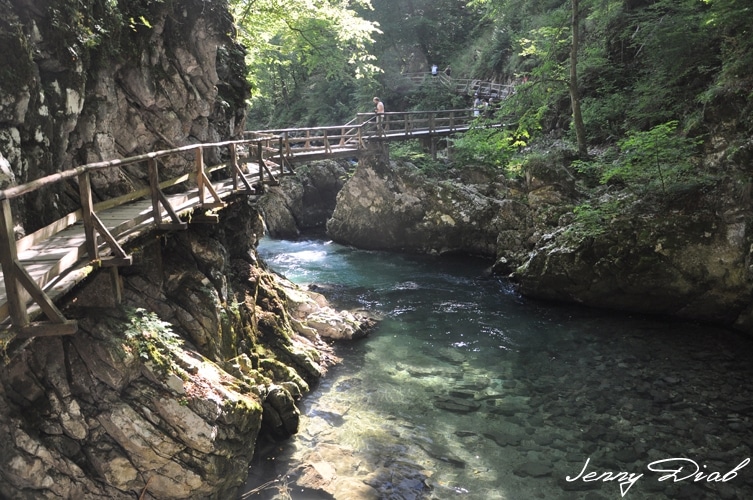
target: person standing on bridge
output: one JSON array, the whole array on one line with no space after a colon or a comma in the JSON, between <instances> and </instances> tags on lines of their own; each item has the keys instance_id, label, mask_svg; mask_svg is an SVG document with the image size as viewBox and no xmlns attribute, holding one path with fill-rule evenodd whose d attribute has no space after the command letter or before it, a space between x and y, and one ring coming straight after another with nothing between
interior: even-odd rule
<instances>
[{"instance_id":1,"label":"person standing on bridge","mask_svg":"<svg viewBox=\"0 0 753 500\"><path fill-rule=\"evenodd\" d=\"M431 73L433 77L436 77L438 73L438 66L435 64L434 63L431 67Z\"/></svg>"},{"instance_id":2,"label":"person standing on bridge","mask_svg":"<svg viewBox=\"0 0 753 500\"><path fill-rule=\"evenodd\" d=\"M380 134L383 133L383 124L385 109L384 104L378 97L374 97L373 100L375 107L374 111L376 115L377 130Z\"/></svg>"},{"instance_id":3,"label":"person standing on bridge","mask_svg":"<svg viewBox=\"0 0 753 500\"><path fill-rule=\"evenodd\" d=\"M477 93L474 97L473 108L473 113L474 117L478 117L480 114L481 109L483 105L482 100Z\"/></svg>"}]
</instances>

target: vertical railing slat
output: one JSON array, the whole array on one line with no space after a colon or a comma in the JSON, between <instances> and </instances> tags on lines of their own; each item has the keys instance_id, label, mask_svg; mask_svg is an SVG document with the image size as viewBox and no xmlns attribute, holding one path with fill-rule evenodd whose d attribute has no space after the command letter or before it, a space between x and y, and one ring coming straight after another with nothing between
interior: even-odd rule
<instances>
[{"instance_id":1,"label":"vertical railing slat","mask_svg":"<svg viewBox=\"0 0 753 500\"><path fill-rule=\"evenodd\" d=\"M12 211L10 201L6 198L0 202L0 245L0 258L11 320L14 326L27 326L29 322L26 306L27 294L19 284L16 275L17 250L13 228Z\"/></svg>"},{"instance_id":2,"label":"vertical railing slat","mask_svg":"<svg viewBox=\"0 0 753 500\"><path fill-rule=\"evenodd\" d=\"M84 225L84 229L86 238L86 248L90 260L94 261L99 258L98 251L97 238L94 226L93 215L93 206L90 177L89 171L86 171L78 176L80 200L82 211L82 217Z\"/></svg>"}]
</instances>

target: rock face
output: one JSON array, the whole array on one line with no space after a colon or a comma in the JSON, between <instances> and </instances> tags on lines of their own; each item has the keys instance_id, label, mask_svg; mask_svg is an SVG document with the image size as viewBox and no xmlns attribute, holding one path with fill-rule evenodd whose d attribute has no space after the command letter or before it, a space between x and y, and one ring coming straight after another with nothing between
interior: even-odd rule
<instances>
[{"instance_id":1,"label":"rock face","mask_svg":"<svg viewBox=\"0 0 753 500\"><path fill-rule=\"evenodd\" d=\"M345 182L349 166L347 161L325 160L295 167L296 175L283 177L279 186L271 187L260 201L260 205L268 233L271 237L294 239L299 236L301 231L323 228L336 207L336 197Z\"/></svg>"},{"instance_id":2,"label":"rock face","mask_svg":"<svg viewBox=\"0 0 753 500\"><path fill-rule=\"evenodd\" d=\"M149 498L231 498L245 481L257 438L262 432L275 439L287 438L298 430L299 413L296 403L336 360L319 332L341 338L362 335L371 322L352 315L336 315L319 294L309 294L263 269L255 260L254 245L263 228L258 211L239 201L221 212L221 223L215 226L193 226L187 231L136 243L135 265L123 270L125 304L114 305L108 273L96 274L70 297L63 313L79 321L80 331L69 337L35 339L29 343L5 345L5 361L0 368L0 433L4 444L0 449L0 497L19 499L61 498L135 498L148 491ZM288 300L297 305L289 312ZM325 316L327 328L319 326Z\"/></svg>"},{"instance_id":3,"label":"rock face","mask_svg":"<svg viewBox=\"0 0 753 500\"><path fill-rule=\"evenodd\" d=\"M243 130L247 89L244 79L244 50L229 37L234 28L225 2L191 0L184 2L115 2L95 1L86 9L77 1L33 2L26 0L0 0L5 23L0 28L0 66L9 69L0 80L0 189L87 163L129 156L193 143L231 137ZM24 197L19 211L19 230L31 231L73 210L68 201L70 194L63 189ZM126 172L104 171L91 178L96 200L121 194L146 183L146 172L131 170ZM164 174L175 178L191 160L162 165Z\"/></svg>"},{"instance_id":4,"label":"rock face","mask_svg":"<svg viewBox=\"0 0 753 500\"><path fill-rule=\"evenodd\" d=\"M753 332L751 318L752 290L750 221L748 216L732 206L722 208L710 198L730 199L718 191L711 196L699 193L692 209L677 208L661 215L645 215L641 217L621 217L611 222L607 231L600 238L579 237L562 229L548 234L516 274L523 294L542 298L577 302L593 306L659 314L731 325L744 331Z\"/></svg>"},{"instance_id":5,"label":"rock face","mask_svg":"<svg viewBox=\"0 0 753 500\"><path fill-rule=\"evenodd\" d=\"M337 199L337 207L327 225L328 235L337 241L364 248L429 253L459 253L481 255L495 260L494 271L513 277L523 295L550 300L573 302L590 306L715 322L753 333L753 275L751 269L751 216L745 203L740 204L741 188L735 183L722 183L714 190L700 189L663 200L661 210L639 201L601 227L596 239L579 230L572 209L586 198L577 190L575 177L567 171L567 154L555 153L549 159L528 165L524 181L505 180L501 175L471 167L461 167L445 182L427 178L412 166L388 161L386 152L376 145L363 157L353 177L344 186Z\"/></svg>"},{"instance_id":6,"label":"rock face","mask_svg":"<svg viewBox=\"0 0 753 500\"><path fill-rule=\"evenodd\" d=\"M389 163L379 144L371 144L371 149L363 155L354 175L348 182L338 196L336 209L327 224L327 234L337 241L363 248L430 253L464 253L491 257L495 255L498 236L511 230L524 235L529 224L528 213L518 200L507 196L496 174L488 172L481 174L482 180L477 183L460 183L452 181L431 181L410 165Z\"/></svg>"}]
</instances>

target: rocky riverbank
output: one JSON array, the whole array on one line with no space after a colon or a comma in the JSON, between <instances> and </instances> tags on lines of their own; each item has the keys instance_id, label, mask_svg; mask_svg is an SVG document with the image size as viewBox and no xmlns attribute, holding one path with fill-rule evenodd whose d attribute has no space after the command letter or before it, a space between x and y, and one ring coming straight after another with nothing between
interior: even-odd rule
<instances>
[{"instance_id":1,"label":"rocky riverbank","mask_svg":"<svg viewBox=\"0 0 753 500\"><path fill-rule=\"evenodd\" d=\"M0 451L0 497L20 499L61 498L132 498L147 491L151 498L228 498L245 481L258 437L264 435L280 440L297 432L300 414L296 404L337 360L326 340L365 336L372 324L371 319L332 309L321 295L303 290L267 270L255 257L256 238L263 232L261 219L253 207L240 201L222 212L222 223L139 243L134 251L135 265L123 272L124 304L115 305L108 274L101 272L70 296L63 310L67 316L79 320L80 332L70 337L41 338L5 346L5 361L0 369L0 433L5 444Z\"/></svg>"},{"instance_id":2,"label":"rocky riverbank","mask_svg":"<svg viewBox=\"0 0 753 500\"><path fill-rule=\"evenodd\" d=\"M556 148L525 167L524 177L508 179L501 170L461 165L447 170L442 176L427 176L410 163L389 160L386 150L374 144L337 195L336 205L326 223L327 233L333 240L361 248L432 254L462 254L482 256L494 261L493 271L511 277L525 296L597 307L705 321L753 333L753 275L751 271L751 214L747 204L739 204L740 185L721 181L715 186L689 186L685 191L668 195L660 204L646 200L631 202L609 220L595 220L590 228L574 216L575 207L590 199L606 204L620 197L620 192L607 186L599 190L587 187L570 168L571 154ZM303 190L311 198L316 192Z\"/></svg>"}]
</instances>

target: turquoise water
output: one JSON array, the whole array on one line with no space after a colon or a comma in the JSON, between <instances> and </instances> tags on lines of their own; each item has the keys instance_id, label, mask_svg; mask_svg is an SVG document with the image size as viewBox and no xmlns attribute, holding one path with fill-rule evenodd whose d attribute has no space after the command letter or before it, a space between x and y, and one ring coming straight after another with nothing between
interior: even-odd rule
<instances>
[{"instance_id":1,"label":"turquoise water","mask_svg":"<svg viewBox=\"0 0 753 500\"><path fill-rule=\"evenodd\" d=\"M521 298L507 281L487 274L488 262L457 258L447 259L356 250L322 240L292 241L264 240L258 250L269 266L301 286L317 285L338 307L369 310L382 318L377 330L366 339L335 345L343 360L301 404L302 431L291 440L260 449L246 489L270 486L247 498L424 499L650 499L753 498L753 465L747 465L753 443L753 396L750 389L753 345L748 337L722 329L535 302Z\"/></svg>"}]
</instances>

